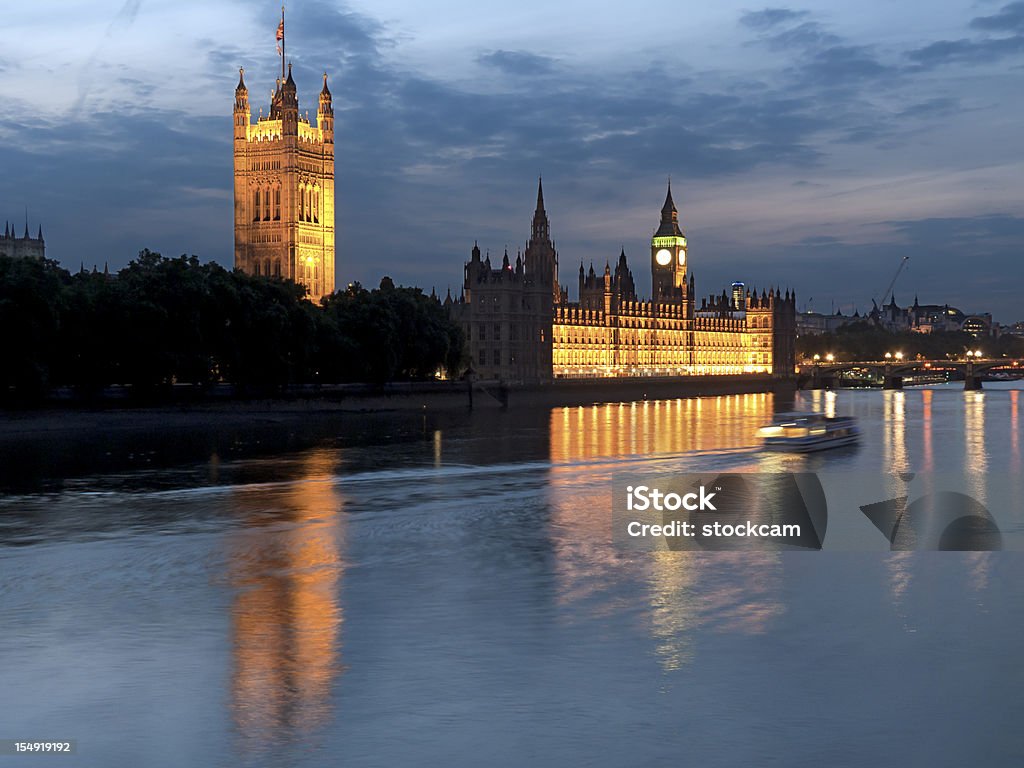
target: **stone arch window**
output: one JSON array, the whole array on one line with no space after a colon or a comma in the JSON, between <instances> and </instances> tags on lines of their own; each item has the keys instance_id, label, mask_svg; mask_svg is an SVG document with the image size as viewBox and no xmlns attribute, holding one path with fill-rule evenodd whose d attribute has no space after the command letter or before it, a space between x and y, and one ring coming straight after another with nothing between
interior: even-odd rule
<instances>
[{"instance_id":1,"label":"stone arch window","mask_svg":"<svg viewBox=\"0 0 1024 768\"><path fill-rule=\"evenodd\" d=\"M255 262L254 272L255 276L260 276L261 274L261 266L258 260L257 262Z\"/></svg>"},{"instance_id":2,"label":"stone arch window","mask_svg":"<svg viewBox=\"0 0 1024 768\"><path fill-rule=\"evenodd\" d=\"M299 197L299 215L298 217L300 221L304 220L305 216L305 199L303 191L303 188L300 184L298 199Z\"/></svg>"},{"instance_id":3,"label":"stone arch window","mask_svg":"<svg viewBox=\"0 0 1024 768\"><path fill-rule=\"evenodd\" d=\"M281 189L279 184L274 187L274 220L279 221L281 217Z\"/></svg>"},{"instance_id":4,"label":"stone arch window","mask_svg":"<svg viewBox=\"0 0 1024 768\"><path fill-rule=\"evenodd\" d=\"M264 221L271 221L271 189L269 185L267 185L264 190Z\"/></svg>"},{"instance_id":5,"label":"stone arch window","mask_svg":"<svg viewBox=\"0 0 1024 768\"><path fill-rule=\"evenodd\" d=\"M313 223L319 223L319 208L320 202L319 187L314 185L313 194Z\"/></svg>"},{"instance_id":6,"label":"stone arch window","mask_svg":"<svg viewBox=\"0 0 1024 768\"><path fill-rule=\"evenodd\" d=\"M306 202L306 212L305 221L309 222L312 221L311 208L311 187L307 184L304 188L304 194Z\"/></svg>"},{"instance_id":7,"label":"stone arch window","mask_svg":"<svg viewBox=\"0 0 1024 768\"><path fill-rule=\"evenodd\" d=\"M281 263L279 259L274 261L274 277L281 277Z\"/></svg>"},{"instance_id":8,"label":"stone arch window","mask_svg":"<svg viewBox=\"0 0 1024 768\"><path fill-rule=\"evenodd\" d=\"M253 221L259 221L260 217L261 205L261 200L260 189L257 187L254 192L254 207L253 205L254 212Z\"/></svg>"},{"instance_id":9,"label":"stone arch window","mask_svg":"<svg viewBox=\"0 0 1024 768\"><path fill-rule=\"evenodd\" d=\"M264 274L269 277L271 274L271 263L269 259L266 259L264 263Z\"/></svg>"}]
</instances>

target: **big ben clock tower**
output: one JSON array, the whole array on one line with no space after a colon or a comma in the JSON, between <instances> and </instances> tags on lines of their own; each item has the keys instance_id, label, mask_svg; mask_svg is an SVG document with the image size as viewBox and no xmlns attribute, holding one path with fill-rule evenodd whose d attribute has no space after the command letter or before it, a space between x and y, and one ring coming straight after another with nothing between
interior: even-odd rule
<instances>
[{"instance_id":1,"label":"big ben clock tower","mask_svg":"<svg viewBox=\"0 0 1024 768\"><path fill-rule=\"evenodd\" d=\"M670 182L666 198L662 209L660 226L652 238L651 255L653 298L655 302L662 303L685 298L687 290L686 278L687 272L687 242L685 236L678 223L678 213L672 198Z\"/></svg>"}]
</instances>

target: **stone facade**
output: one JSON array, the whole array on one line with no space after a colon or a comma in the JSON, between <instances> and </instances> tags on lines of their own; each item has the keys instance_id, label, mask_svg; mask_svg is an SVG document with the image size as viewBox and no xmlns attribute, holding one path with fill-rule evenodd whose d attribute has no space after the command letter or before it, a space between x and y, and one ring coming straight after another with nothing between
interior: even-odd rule
<instances>
[{"instance_id":1,"label":"stone facade","mask_svg":"<svg viewBox=\"0 0 1024 768\"><path fill-rule=\"evenodd\" d=\"M26 220L24 232L20 238L16 236L14 227L8 223L5 224L5 231L0 241L0 257L45 259L45 244L40 224L36 238L30 237L27 220Z\"/></svg>"},{"instance_id":2,"label":"stone facade","mask_svg":"<svg viewBox=\"0 0 1024 768\"><path fill-rule=\"evenodd\" d=\"M659 226L651 242L652 300L639 299L624 250L613 268L607 263L603 275L580 266L578 302L571 302L558 280L558 256L551 241L542 192L539 188L532 235L524 255L512 263L506 251L498 269L475 246L465 267L463 291L458 298L445 300L450 312L462 325L468 339L472 369L476 377L514 383L544 383L556 378L580 378L765 373L791 376L795 363L795 294L778 290L709 296L696 307L694 280L688 273L687 244L669 188Z\"/></svg>"},{"instance_id":3,"label":"stone facade","mask_svg":"<svg viewBox=\"0 0 1024 768\"><path fill-rule=\"evenodd\" d=\"M243 71L234 95L234 165L235 267L251 274L286 278L307 287L310 298L315 301L335 291L334 120L331 94L324 76L315 126L299 113L297 90L289 64L286 78L278 80L267 117L261 111L253 125Z\"/></svg>"}]
</instances>

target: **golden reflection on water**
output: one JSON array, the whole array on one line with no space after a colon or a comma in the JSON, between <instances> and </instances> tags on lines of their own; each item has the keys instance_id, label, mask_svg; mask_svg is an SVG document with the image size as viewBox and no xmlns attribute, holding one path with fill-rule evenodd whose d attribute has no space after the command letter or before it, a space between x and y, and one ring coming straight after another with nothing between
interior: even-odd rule
<instances>
[{"instance_id":1,"label":"golden reflection on water","mask_svg":"<svg viewBox=\"0 0 1024 768\"><path fill-rule=\"evenodd\" d=\"M988 458L985 440L985 393L981 391L969 391L964 393L965 405L964 416L965 420L964 427L966 458L965 456L965 473L969 489L967 493L982 504L986 504L987 495L987 482Z\"/></svg>"},{"instance_id":2,"label":"golden reflection on water","mask_svg":"<svg viewBox=\"0 0 1024 768\"><path fill-rule=\"evenodd\" d=\"M923 442L922 455L922 470L926 473L931 473L934 469L933 434L932 411L934 391L930 389L922 389L922 438Z\"/></svg>"},{"instance_id":3,"label":"golden reflection on water","mask_svg":"<svg viewBox=\"0 0 1024 768\"><path fill-rule=\"evenodd\" d=\"M249 525L236 529L229 544L229 574L236 593L231 610L232 647L234 666L231 689L233 715L242 741L249 748L286 742L326 724L331 716L331 686L340 669L340 632L343 616L338 599L344 564L341 555L342 498L333 481L337 455L333 450L313 450L303 457L299 479L278 490L248 486L237 491L234 508Z\"/></svg>"},{"instance_id":4,"label":"golden reflection on water","mask_svg":"<svg viewBox=\"0 0 1024 768\"><path fill-rule=\"evenodd\" d=\"M627 578L647 584L648 604L644 612L660 663L666 672L676 670L693 660L693 633L698 627L752 634L766 631L773 620L785 611L779 597L782 563L779 553L755 552L680 552L622 553L613 545L611 525L612 494L610 465L607 478L587 473L585 484L575 466L557 466L585 460L613 460L642 454L667 456L692 452L742 450L757 447L756 429L771 420L774 411L772 394L755 394L601 405L553 409L550 419L551 458L555 465L550 473L551 534L560 603L574 605L578 613L586 613L588 603L600 612L633 607L610 605L602 590Z\"/></svg>"},{"instance_id":5,"label":"golden reflection on water","mask_svg":"<svg viewBox=\"0 0 1024 768\"><path fill-rule=\"evenodd\" d=\"M884 466L888 472L897 474L911 472L906 445L906 397L902 390L884 390L883 395L883 446ZM906 482L890 475L889 490L894 495L905 495Z\"/></svg>"},{"instance_id":6,"label":"golden reflection on water","mask_svg":"<svg viewBox=\"0 0 1024 768\"><path fill-rule=\"evenodd\" d=\"M1019 471L1021 466L1020 437L1019 410L1019 390L1013 390L1009 392L1010 400L1011 451L1012 465L1013 470Z\"/></svg>"},{"instance_id":7,"label":"golden reflection on water","mask_svg":"<svg viewBox=\"0 0 1024 768\"><path fill-rule=\"evenodd\" d=\"M772 395L767 393L608 404L552 409L550 420L551 460L562 462L626 456L751 448L757 445L756 430L772 418Z\"/></svg>"}]
</instances>

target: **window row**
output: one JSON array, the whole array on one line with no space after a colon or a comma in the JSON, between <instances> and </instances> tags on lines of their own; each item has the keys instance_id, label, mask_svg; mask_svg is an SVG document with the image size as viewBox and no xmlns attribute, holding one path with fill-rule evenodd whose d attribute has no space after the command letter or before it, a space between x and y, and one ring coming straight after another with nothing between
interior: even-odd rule
<instances>
[{"instance_id":1,"label":"window row","mask_svg":"<svg viewBox=\"0 0 1024 768\"><path fill-rule=\"evenodd\" d=\"M253 221L279 221L281 214L281 191L280 186L265 186L254 189L253 210Z\"/></svg>"},{"instance_id":2,"label":"window row","mask_svg":"<svg viewBox=\"0 0 1024 768\"><path fill-rule=\"evenodd\" d=\"M279 185L273 186L266 185L253 190L253 221L279 221L281 217L281 189ZM320 213L320 195L319 188L311 185L300 185L298 192L298 220L313 223L319 223Z\"/></svg>"},{"instance_id":3,"label":"window row","mask_svg":"<svg viewBox=\"0 0 1024 768\"><path fill-rule=\"evenodd\" d=\"M254 264L254 274L257 276L268 276L281 277L281 263L279 259L275 259L272 263L270 259L266 259L261 262L258 259Z\"/></svg>"}]
</instances>

